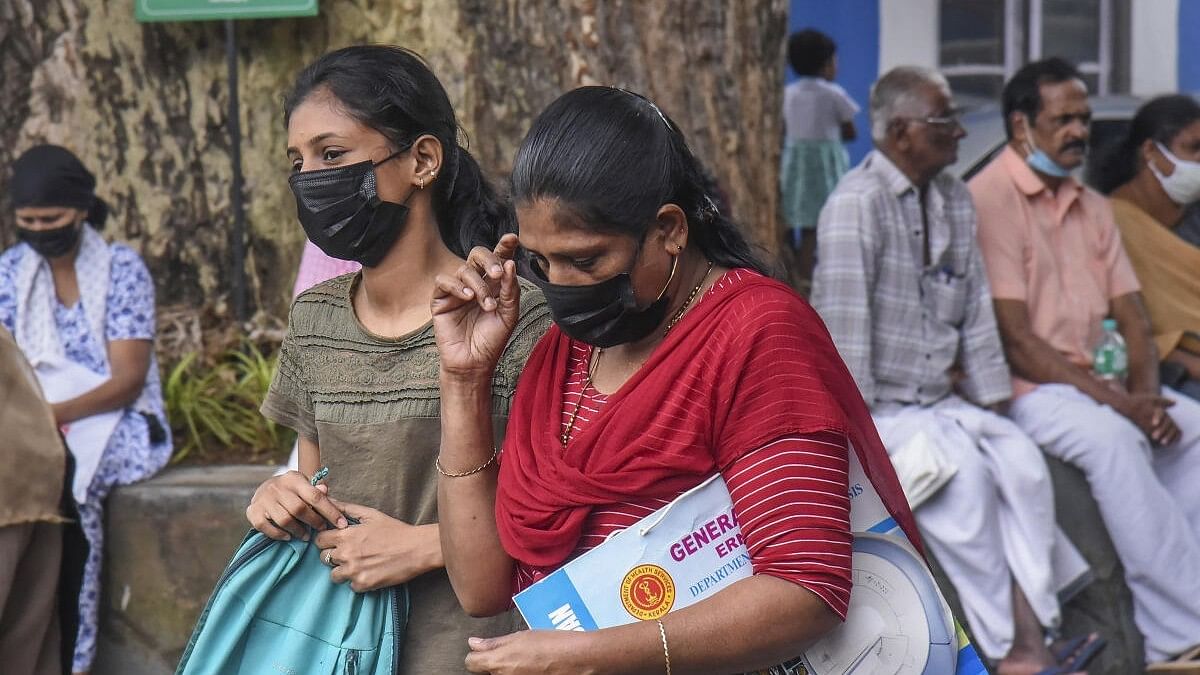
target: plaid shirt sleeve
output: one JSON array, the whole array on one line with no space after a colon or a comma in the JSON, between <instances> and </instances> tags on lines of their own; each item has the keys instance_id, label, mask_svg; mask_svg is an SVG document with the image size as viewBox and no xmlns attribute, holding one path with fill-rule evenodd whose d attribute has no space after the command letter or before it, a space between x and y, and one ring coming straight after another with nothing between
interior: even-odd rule
<instances>
[{"instance_id":1,"label":"plaid shirt sleeve","mask_svg":"<svg viewBox=\"0 0 1200 675\"><path fill-rule=\"evenodd\" d=\"M960 387L965 397L979 405L986 406L1008 399L1012 396L1010 373L1004 354L994 313L991 293L980 249L972 244L967 271L967 307L960 340L961 363L966 376Z\"/></svg>"},{"instance_id":2,"label":"plaid shirt sleeve","mask_svg":"<svg viewBox=\"0 0 1200 675\"><path fill-rule=\"evenodd\" d=\"M818 242L818 265L814 274L812 303L824 321L841 356L847 365L868 405L873 405L875 398L875 384L872 372L872 324L870 300L874 285L874 243L870 225L872 216L863 195L834 192L822 209L817 230Z\"/></svg>"}]
</instances>

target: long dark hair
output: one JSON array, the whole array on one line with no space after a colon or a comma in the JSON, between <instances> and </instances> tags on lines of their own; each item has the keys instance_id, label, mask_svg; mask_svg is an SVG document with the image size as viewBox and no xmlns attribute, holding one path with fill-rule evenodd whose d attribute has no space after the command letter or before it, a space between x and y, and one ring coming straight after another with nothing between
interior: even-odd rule
<instances>
[{"instance_id":1,"label":"long dark hair","mask_svg":"<svg viewBox=\"0 0 1200 675\"><path fill-rule=\"evenodd\" d=\"M513 229L511 205L499 197L483 175L478 163L458 141L459 127L455 112L441 83L419 55L402 47L383 45L365 45L344 48L325 54L302 70L285 99L284 108L285 128L295 109L317 89L327 89L353 118L387 137L398 148L408 147L421 135L430 134L442 144L444 161L438 179L432 183L432 205L442 239L453 252L463 257L476 245L492 247L502 234Z\"/></svg>"},{"instance_id":2,"label":"long dark hair","mask_svg":"<svg viewBox=\"0 0 1200 675\"><path fill-rule=\"evenodd\" d=\"M1158 97L1146 103L1137 111L1123 140L1112 149L1109 155L1095 165L1093 180L1098 189L1107 194L1134 178L1140 167L1140 150L1145 141L1151 139L1167 147L1180 132L1200 119L1200 104L1190 96L1177 94Z\"/></svg>"},{"instance_id":3,"label":"long dark hair","mask_svg":"<svg viewBox=\"0 0 1200 675\"><path fill-rule=\"evenodd\" d=\"M542 198L554 198L591 228L628 235L640 241L655 220L658 210L667 203L678 205L688 218L689 236L712 262L725 267L745 267L769 274L740 229L716 207L713 195L708 194L701 164L693 154L679 128L649 100L621 89L594 86L578 88L562 95L537 117L516 155L511 181L514 203L526 203Z\"/></svg>"}]
</instances>

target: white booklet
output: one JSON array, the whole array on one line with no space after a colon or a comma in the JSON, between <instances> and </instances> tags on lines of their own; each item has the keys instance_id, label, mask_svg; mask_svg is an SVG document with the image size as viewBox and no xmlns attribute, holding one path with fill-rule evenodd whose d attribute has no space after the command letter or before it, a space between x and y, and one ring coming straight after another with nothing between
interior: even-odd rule
<instances>
[{"instance_id":1,"label":"white booklet","mask_svg":"<svg viewBox=\"0 0 1200 675\"><path fill-rule=\"evenodd\" d=\"M85 503L88 489L96 472L103 453L123 414L123 409L103 413L71 422L65 429L64 433L67 445L75 460L75 469L72 492L78 503ZM35 371L47 401L55 403L69 400L94 389L109 379L105 376L99 375L81 365L65 360L52 363L43 361L36 364Z\"/></svg>"},{"instance_id":2,"label":"white booklet","mask_svg":"<svg viewBox=\"0 0 1200 675\"><path fill-rule=\"evenodd\" d=\"M752 573L751 564L724 480L718 474L630 527L610 537L604 544L578 557L514 597L515 603L531 629L592 630L656 618L707 598ZM928 568L888 513L852 451L850 469L851 527L854 532L853 588L846 622L792 659L763 672L773 675L826 675L855 673L859 675L986 675L987 671L952 616Z\"/></svg>"}]
</instances>

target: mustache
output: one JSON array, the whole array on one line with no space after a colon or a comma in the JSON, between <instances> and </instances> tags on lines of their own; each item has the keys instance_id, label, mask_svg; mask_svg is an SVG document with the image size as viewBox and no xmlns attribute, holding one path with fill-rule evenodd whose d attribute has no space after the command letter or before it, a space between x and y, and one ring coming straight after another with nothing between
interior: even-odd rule
<instances>
[{"instance_id":1,"label":"mustache","mask_svg":"<svg viewBox=\"0 0 1200 675\"><path fill-rule=\"evenodd\" d=\"M1088 141L1077 140L1075 141L1071 141L1063 145L1059 152L1064 152L1077 149L1082 152L1086 152L1088 148Z\"/></svg>"}]
</instances>

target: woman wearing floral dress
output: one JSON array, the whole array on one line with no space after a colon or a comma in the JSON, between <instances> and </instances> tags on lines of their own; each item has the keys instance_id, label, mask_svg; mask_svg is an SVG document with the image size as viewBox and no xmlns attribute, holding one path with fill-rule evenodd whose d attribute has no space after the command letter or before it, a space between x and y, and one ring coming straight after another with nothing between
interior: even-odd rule
<instances>
[{"instance_id":1,"label":"woman wearing floral dress","mask_svg":"<svg viewBox=\"0 0 1200 675\"><path fill-rule=\"evenodd\" d=\"M28 150L14 164L10 191L19 243L0 255L0 324L12 332L25 355L34 365L68 362L107 379L92 389L52 405L57 423L64 426L104 413L120 411L119 420L103 449L78 511L90 545L80 602L80 626L73 662L74 673L89 672L95 655L103 541L103 502L113 486L132 483L154 474L168 461L172 449L153 346L155 331L154 285L148 271L138 254L124 245L106 243L99 233L107 216L107 205L94 195L95 179L72 153L60 146L42 145Z\"/></svg>"}]
</instances>

